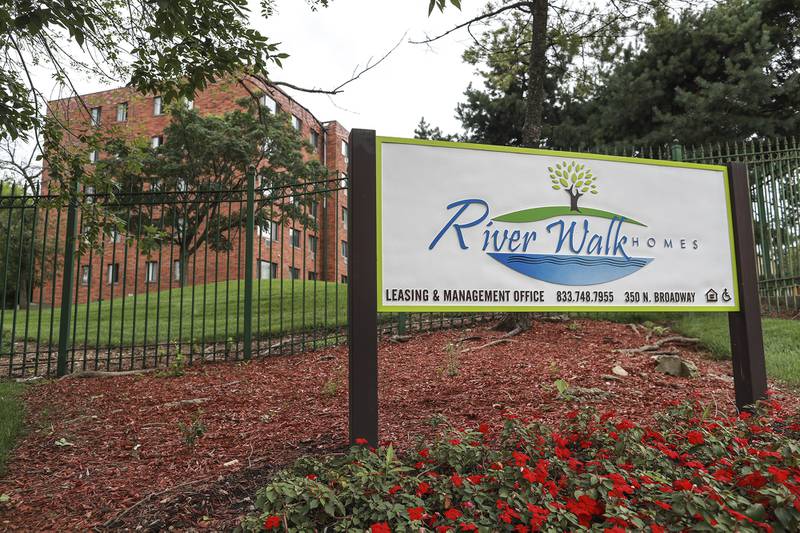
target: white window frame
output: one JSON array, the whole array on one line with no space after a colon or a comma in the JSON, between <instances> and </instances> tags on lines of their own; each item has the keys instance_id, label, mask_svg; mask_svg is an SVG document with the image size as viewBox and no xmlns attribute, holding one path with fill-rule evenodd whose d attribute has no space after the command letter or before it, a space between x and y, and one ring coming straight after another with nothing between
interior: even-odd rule
<instances>
[{"instance_id":1,"label":"white window frame","mask_svg":"<svg viewBox=\"0 0 800 533\"><path fill-rule=\"evenodd\" d=\"M316 130L312 129L310 131L309 138L309 142L313 147L315 151L318 150L319 140L320 135L319 134Z\"/></svg>"},{"instance_id":2,"label":"white window frame","mask_svg":"<svg viewBox=\"0 0 800 533\"><path fill-rule=\"evenodd\" d=\"M290 265L289 270L290 276L290 280L301 280L300 275L301 273L299 268L297 267L291 267Z\"/></svg>"},{"instance_id":3,"label":"white window frame","mask_svg":"<svg viewBox=\"0 0 800 533\"><path fill-rule=\"evenodd\" d=\"M160 96L154 96L153 99L153 116L159 116L163 115L163 98Z\"/></svg>"},{"instance_id":4,"label":"white window frame","mask_svg":"<svg viewBox=\"0 0 800 533\"><path fill-rule=\"evenodd\" d=\"M157 283L158 279L159 272L158 261L147 261L145 264L146 268L145 273L145 283Z\"/></svg>"},{"instance_id":5,"label":"white window frame","mask_svg":"<svg viewBox=\"0 0 800 533\"><path fill-rule=\"evenodd\" d=\"M313 255L317 253L319 243L318 238L318 237L314 235L310 235L308 236L309 242L308 240L309 246L309 252ZM313 242L313 247L312 245Z\"/></svg>"},{"instance_id":6,"label":"white window frame","mask_svg":"<svg viewBox=\"0 0 800 533\"><path fill-rule=\"evenodd\" d=\"M341 240L340 243L341 252L342 256L346 262L348 260L349 252L349 246L348 241L345 240Z\"/></svg>"},{"instance_id":7,"label":"white window frame","mask_svg":"<svg viewBox=\"0 0 800 533\"><path fill-rule=\"evenodd\" d=\"M259 279L263 280L270 279L277 279L277 263L265 260L258 260L258 266L259 268L258 273Z\"/></svg>"},{"instance_id":8,"label":"white window frame","mask_svg":"<svg viewBox=\"0 0 800 533\"><path fill-rule=\"evenodd\" d=\"M342 155L346 160L349 156L349 144L347 141L343 140L341 142L341 151Z\"/></svg>"},{"instance_id":9,"label":"white window frame","mask_svg":"<svg viewBox=\"0 0 800 533\"><path fill-rule=\"evenodd\" d=\"M99 106L90 108L90 118L92 127L97 127L101 125L102 115L102 108Z\"/></svg>"},{"instance_id":10,"label":"white window frame","mask_svg":"<svg viewBox=\"0 0 800 533\"><path fill-rule=\"evenodd\" d=\"M181 277L181 259L174 259L172 262L172 277L173 281L180 281Z\"/></svg>"},{"instance_id":11,"label":"white window frame","mask_svg":"<svg viewBox=\"0 0 800 533\"><path fill-rule=\"evenodd\" d=\"M279 242L278 233L278 224L270 219L267 224L259 227L259 232L261 236L265 241L270 242Z\"/></svg>"},{"instance_id":12,"label":"white window frame","mask_svg":"<svg viewBox=\"0 0 800 533\"><path fill-rule=\"evenodd\" d=\"M109 238L111 243L121 243L123 240L122 234L115 228L111 228L109 232Z\"/></svg>"},{"instance_id":13,"label":"white window frame","mask_svg":"<svg viewBox=\"0 0 800 533\"><path fill-rule=\"evenodd\" d=\"M89 285L91 277L91 265L81 265L81 276L80 281L81 285L85 286Z\"/></svg>"},{"instance_id":14,"label":"white window frame","mask_svg":"<svg viewBox=\"0 0 800 533\"><path fill-rule=\"evenodd\" d=\"M292 125L295 130L300 131L302 127L302 122L300 118L293 114L291 116L291 121Z\"/></svg>"},{"instance_id":15,"label":"white window frame","mask_svg":"<svg viewBox=\"0 0 800 533\"><path fill-rule=\"evenodd\" d=\"M89 153L89 162L93 164L98 162L99 158L99 151L97 150L91 150Z\"/></svg>"},{"instance_id":16,"label":"white window frame","mask_svg":"<svg viewBox=\"0 0 800 533\"><path fill-rule=\"evenodd\" d=\"M300 230L294 228L290 228L290 245L295 248L300 248L302 243L301 234ZM296 245L295 240L297 243ZM296 239L295 238L296 235Z\"/></svg>"},{"instance_id":17,"label":"white window frame","mask_svg":"<svg viewBox=\"0 0 800 533\"><path fill-rule=\"evenodd\" d=\"M349 212L347 208L347 207L342 206L341 211L341 219L343 227L343 228L347 229L348 228L349 220Z\"/></svg>"},{"instance_id":18,"label":"white window frame","mask_svg":"<svg viewBox=\"0 0 800 533\"><path fill-rule=\"evenodd\" d=\"M267 108L271 114L276 114L278 109L278 105L275 99L270 96L266 94L263 94L260 99L261 106Z\"/></svg>"},{"instance_id":19,"label":"white window frame","mask_svg":"<svg viewBox=\"0 0 800 533\"><path fill-rule=\"evenodd\" d=\"M119 270L120 264L118 263L111 263L107 265L107 282L109 285L118 284L119 282L120 274Z\"/></svg>"},{"instance_id":20,"label":"white window frame","mask_svg":"<svg viewBox=\"0 0 800 533\"><path fill-rule=\"evenodd\" d=\"M151 137L151 148L156 149L163 145L163 136L159 135L156 135Z\"/></svg>"},{"instance_id":21,"label":"white window frame","mask_svg":"<svg viewBox=\"0 0 800 533\"><path fill-rule=\"evenodd\" d=\"M128 102L121 102L117 104L116 117L116 122L127 122L128 118Z\"/></svg>"}]
</instances>

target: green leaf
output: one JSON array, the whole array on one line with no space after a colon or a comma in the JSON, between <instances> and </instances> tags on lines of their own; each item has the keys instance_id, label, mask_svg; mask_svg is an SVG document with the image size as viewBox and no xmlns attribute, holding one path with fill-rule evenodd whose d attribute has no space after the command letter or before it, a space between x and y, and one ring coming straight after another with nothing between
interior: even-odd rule
<instances>
[{"instance_id":1,"label":"green leaf","mask_svg":"<svg viewBox=\"0 0 800 533\"><path fill-rule=\"evenodd\" d=\"M564 187L569 187L569 183L566 179L562 178L561 177L560 182Z\"/></svg>"}]
</instances>

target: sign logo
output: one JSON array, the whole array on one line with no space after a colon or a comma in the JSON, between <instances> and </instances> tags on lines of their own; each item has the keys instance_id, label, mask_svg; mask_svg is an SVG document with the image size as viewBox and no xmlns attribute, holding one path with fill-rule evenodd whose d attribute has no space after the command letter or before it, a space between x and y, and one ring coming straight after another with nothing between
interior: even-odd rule
<instances>
[{"instance_id":1,"label":"sign logo","mask_svg":"<svg viewBox=\"0 0 800 533\"><path fill-rule=\"evenodd\" d=\"M578 205L583 196L598 194L597 178L585 164L563 161L548 169L552 189L565 191L570 204L529 208L494 217L487 225L483 249L491 257L508 268L529 277L558 285L579 286L600 284L616 280L635 273L653 261L651 257L630 257L624 248L629 238L620 232L624 223L647 227L645 224L621 214ZM431 243L428 249L433 249L438 241L451 225L456 229L462 249L466 249L461 234L461 229L479 224L488 216L488 205L480 198L452 203L447 208L462 207ZM555 253L526 253L530 243L536 241L536 231L504 231L502 235L490 229L494 222L525 224L547 220L555 220L546 226L546 232L558 234ZM460 216L471 204L481 204L486 209L482 218L471 223L456 224ZM590 218L609 221L598 234L590 222ZM573 217L583 217L582 223ZM521 241L519 246L514 245L515 240Z\"/></svg>"}]
</instances>

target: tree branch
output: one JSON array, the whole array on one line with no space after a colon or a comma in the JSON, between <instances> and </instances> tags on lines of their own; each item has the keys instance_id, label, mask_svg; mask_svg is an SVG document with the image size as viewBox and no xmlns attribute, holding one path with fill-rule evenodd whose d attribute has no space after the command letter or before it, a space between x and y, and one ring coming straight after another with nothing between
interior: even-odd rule
<instances>
[{"instance_id":1,"label":"tree branch","mask_svg":"<svg viewBox=\"0 0 800 533\"><path fill-rule=\"evenodd\" d=\"M519 2L513 3L475 17L449 29L443 33L431 38L427 38L421 41L408 41L412 44L428 44L438 40L454 32L469 26L473 23L488 19L510 10L519 9L528 12L524 8L531 8L531 1L521 1Z\"/></svg>"}]
</instances>

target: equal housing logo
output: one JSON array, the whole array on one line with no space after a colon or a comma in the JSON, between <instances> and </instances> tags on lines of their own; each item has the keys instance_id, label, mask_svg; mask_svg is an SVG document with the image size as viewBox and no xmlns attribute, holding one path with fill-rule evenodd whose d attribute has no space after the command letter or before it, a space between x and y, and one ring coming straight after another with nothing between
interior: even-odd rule
<instances>
[{"instance_id":1,"label":"equal housing logo","mask_svg":"<svg viewBox=\"0 0 800 533\"><path fill-rule=\"evenodd\" d=\"M654 257L640 257L629 254L629 250L654 248L660 243L665 247L673 247L672 239L649 237L642 243L638 237L630 237L623 229L624 224L646 228L647 224L622 214L586 206L585 196L593 197L599 194L598 177L586 165L573 161L563 161L548 169L552 189L565 192L569 199L569 203L528 208L489 218L490 207L487 201L481 198L462 199L447 205L447 211L456 211L430 243L428 249L433 251L447 233L454 233L460 250L467 250L474 241L475 228L483 227L480 242L483 251L502 265L528 277L559 285L577 286L602 284L634 274L654 261ZM544 224L543 231L555 237L555 249L550 253L541 253L536 223ZM676 249L690 250L699 248L698 240L680 239Z\"/></svg>"}]
</instances>

